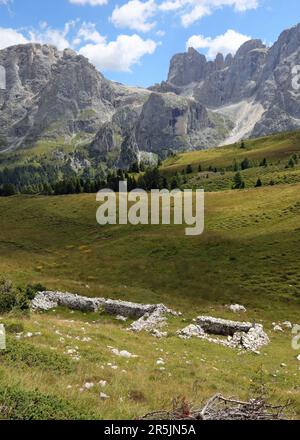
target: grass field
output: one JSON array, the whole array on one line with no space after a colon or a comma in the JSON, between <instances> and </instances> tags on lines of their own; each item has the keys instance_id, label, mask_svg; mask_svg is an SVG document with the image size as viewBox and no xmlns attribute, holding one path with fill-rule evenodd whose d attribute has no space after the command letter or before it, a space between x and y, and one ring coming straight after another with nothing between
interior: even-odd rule
<instances>
[{"instance_id":1,"label":"grass field","mask_svg":"<svg viewBox=\"0 0 300 440\"><path fill-rule=\"evenodd\" d=\"M291 348L292 332L274 333L272 323L286 320L300 324L299 218L300 208L300 183L242 190L206 193L206 232L200 237L186 237L182 226L98 226L95 219L97 205L94 195L61 196L57 197L21 196L0 199L0 273L18 284L41 282L50 289L65 290L82 294L151 303L162 302L174 309L183 312L183 317L172 318L169 323L169 337L160 341L146 334L132 334L125 331L128 325L101 314L86 314L61 310L25 317L12 315L3 317L0 321L6 324L23 324L25 331L42 333L25 341L15 341L14 333L9 334L8 351L0 356L0 397L10 409L6 418L135 418L150 410L170 407L173 398L180 395L198 403L216 392L247 398L262 381L268 386L272 402L291 399L293 410L292 417L300 417L299 361L295 359L299 353ZM271 344L262 350L260 355L250 353L241 355L236 351L197 340L181 341L174 332L187 325L200 313L232 319L238 318L226 309L224 305L236 302L245 305L248 312L240 319L262 321L271 339ZM113 356L107 346L128 350L140 357L127 360ZM79 391L85 382L108 381L104 390L97 386L87 391ZM65 352L74 349L80 354L80 362L74 362ZM98 397L101 390L111 397L104 402ZM162 371L156 362L162 356L166 362ZM220 154L219 150L194 154Z\"/></svg>"}]
</instances>

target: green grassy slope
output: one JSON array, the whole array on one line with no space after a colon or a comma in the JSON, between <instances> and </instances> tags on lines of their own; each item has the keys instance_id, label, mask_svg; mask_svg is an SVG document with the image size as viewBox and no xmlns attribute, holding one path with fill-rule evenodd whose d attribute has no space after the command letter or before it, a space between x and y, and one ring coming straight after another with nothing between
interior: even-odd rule
<instances>
[{"instance_id":1,"label":"green grassy slope","mask_svg":"<svg viewBox=\"0 0 300 440\"><path fill-rule=\"evenodd\" d=\"M89 315L64 311L33 315L29 318L3 317L0 322L22 322L26 330L43 333L26 342L37 350L44 349L51 356L54 352L65 358L66 349L77 347L81 357L73 372L66 369L64 359L58 376L56 369L59 359L52 360L48 369L42 366L49 362L37 351L35 363L29 360L22 347L13 347L21 356L0 356L0 390L9 387L7 396L13 404L19 399L11 417L24 416L20 402L28 402L31 391L37 387L41 395L41 411L62 417L80 417L117 418L136 417L150 410L170 406L173 396L184 395L195 401L204 399L217 391L246 398L259 368L263 370L264 379L270 388L273 401L290 398L299 417L300 409L298 353L291 348L291 333L276 334L272 330L272 322L287 320L300 323L299 219L300 205L300 183L240 191L226 191L206 194L206 229L202 237L186 237L182 226L98 226L95 219L97 204L93 195L50 197L18 196L0 200L0 272L18 283L41 282L51 289L67 290L87 295L119 298L142 302L161 302L184 313L183 318L172 318L169 327L170 337L159 341L146 334L132 335L125 331L126 325L104 315ZM241 319L263 321L272 342L260 355L250 354L240 355L235 351L197 340L183 341L176 337L175 331L185 326L200 313L235 319L235 315L225 309L224 305L232 302L244 304L249 311ZM99 387L80 393L79 388L87 381L96 382L103 379L109 381L105 391L111 398L104 402L99 399ZM140 357L127 361L113 356L107 346L128 350ZM155 364L159 356L166 360L165 371ZM89 343L74 338L83 335L92 338ZM107 363L118 365L115 371ZM25 416L33 416L30 407Z\"/></svg>"},{"instance_id":2,"label":"green grassy slope","mask_svg":"<svg viewBox=\"0 0 300 440\"><path fill-rule=\"evenodd\" d=\"M182 173L186 171L188 165L192 166L192 173L185 175L187 182L186 187L198 188L202 187L207 191L217 191L232 188L233 180L235 173L239 170L247 187L254 187L258 178L261 179L263 186L290 183L296 183L300 182L300 167L299 160L294 167L288 167L289 161L294 155L299 157L300 151L300 132L294 132L275 135L257 139L252 139L245 141L245 148L241 148L241 143L228 146L201 151L197 151L179 154L169 158L162 164L161 171L168 176ZM241 171L241 163L247 158L250 163L250 168ZM267 166L259 166L265 158Z\"/></svg>"}]
</instances>

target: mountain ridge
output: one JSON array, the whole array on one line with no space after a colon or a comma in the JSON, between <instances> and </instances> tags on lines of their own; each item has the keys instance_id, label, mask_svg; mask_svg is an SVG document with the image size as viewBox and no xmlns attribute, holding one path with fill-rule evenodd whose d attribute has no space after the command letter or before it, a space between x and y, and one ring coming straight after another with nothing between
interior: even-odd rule
<instances>
[{"instance_id":1,"label":"mountain ridge","mask_svg":"<svg viewBox=\"0 0 300 440\"><path fill-rule=\"evenodd\" d=\"M0 153L35 145L40 140L63 139L65 144L77 137L96 161L107 161L108 156L115 166L126 167L141 157L152 162L154 156L166 157L170 152L201 149L223 144L236 142L243 138L266 135L275 132L296 130L300 128L300 96L292 87L292 68L300 62L300 24L292 28L283 31L272 47L266 47L261 40L249 40L240 47L235 56L218 54L214 61L208 61L205 56L190 47L186 53L177 54L172 57L167 80L146 89L119 84L106 79L87 59L70 49L59 51L51 45L31 44L13 46L0 51L0 63L6 70L7 90L0 90Z\"/></svg>"}]
</instances>

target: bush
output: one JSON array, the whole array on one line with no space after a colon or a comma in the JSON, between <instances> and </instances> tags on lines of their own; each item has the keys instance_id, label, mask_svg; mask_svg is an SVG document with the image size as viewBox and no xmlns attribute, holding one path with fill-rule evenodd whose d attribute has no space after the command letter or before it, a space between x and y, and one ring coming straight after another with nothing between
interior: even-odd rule
<instances>
[{"instance_id":1,"label":"bush","mask_svg":"<svg viewBox=\"0 0 300 440\"><path fill-rule=\"evenodd\" d=\"M10 313L13 310L28 311L30 307L30 301L33 300L37 292L46 290L46 288L40 284L32 285L28 286L24 289L20 287L15 287L11 281L3 278L0 281L0 314Z\"/></svg>"},{"instance_id":2,"label":"bush","mask_svg":"<svg viewBox=\"0 0 300 440\"><path fill-rule=\"evenodd\" d=\"M9 280L4 279L0 279L0 313L2 314L10 312L17 304L17 298L18 294L11 281Z\"/></svg>"},{"instance_id":3,"label":"bush","mask_svg":"<svg viewBox=\"0 0 300 440\"><path fill-rule=\"evenodd\" d=\"M7 342L7 349L0 352L0 359L2 364L5 363L16 365L19 369L23 366L31 368L39 368L46 371L51 371L55 373L66 374L73 373L76 369L76 367L70 358L61 354L53 352L44 348L36 347L26 341L19 342L10 337Z\"/></svg>"},{"instance_id":4,"label":"bush","mask_svg":"<svg viewBox=\"0 0 300 440\"><path fill-rule=\"evenodd\" d=\"M10 323L5 325L6 332L11 334L15 334L24 332L24 325L21 323Z\"/></svg>"},{"instance_id":5,"label":"bush","mask_svg":"<svg viewBox=\"0 0 300 440\"><path fill-rule=\"evenodd\" d=\"M58 398L59 397L44 394L36 390L29 391L16 386L9 386L0 384L0 419L19 420L78 420L83 419L87 420L96 418L95 414L66 400Z\"/></svg>"}]
</instances>

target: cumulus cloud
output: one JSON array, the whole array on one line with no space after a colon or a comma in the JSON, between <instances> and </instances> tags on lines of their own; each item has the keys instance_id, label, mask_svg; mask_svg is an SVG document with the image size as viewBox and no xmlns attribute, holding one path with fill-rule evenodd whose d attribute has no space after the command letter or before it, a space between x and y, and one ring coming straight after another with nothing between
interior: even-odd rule
<instances>
[{"instance_id":1,"label":"cumulus cloud","mask_svg":"<svg viewBox=\"0 0 300 440\"><path fill-rule=\"evenodd\" d=\"M103 44L106 40L96 29L96 25L93 23L88 22L90 23L83 22L79 30L78 31L77 36L74 42L75 44L79 44L83 41L86 42L90 42L98 44Z\"/></svg>"},{"instance_id":2,"label":"cumulus cloud","mask_svg":"<svg viewBox=\"0 0 300 440\"><path fill-rule=\"evenodd\" d=\"M124 28L128 28L134 30L142 32L146 32L150 30L155 26L155 22L151 20L157 11L157 5L154 0L149 0L145 2L141 2L140 0L130 0L129 2L121 6L122 7L116 6L114 10L110 19L110 21L117 27Z\"/></svg>"},{"instance_id":3,"label":"cumulus cloud","mask_svg":"<svg viewBox=\"0 0 300 440\"><path fill-rule=\"evenodd\" d=\"M154 28L155 24L155 17L162 13L170 13L174 12L180 17L181 23L184 27L188 27L205 16L213 14L218 9L226 7L230 7L237 12L244 12L248 10L255 9L259 6L261 0L163 0L159 2L154 0L140 1L142 0L130 0L121 6L116 6L113 11L110 21L117 27L123 28L127 28L142 32L147 32ZM84 0L73 0L76 1L86 1Z\"/></svg>"},{"instance_id":4,"label":"cumulus cloud","mask_svg":"<svg viewBox=\"0 0 300 440\"><path fill-rule=\"evenodd\" d=\"M259 6L260 0L165 0L160 4L159 9L162 11L179 11L181 22L184 27L188 27L205 16L212 14L216 10L227 6L233 8L237 12L244 12L248 10L255 9Z\"/></svg>"},{"instance_id":5,"label":"cumulus cloud","mask_svg":"<svg viewBox=\"0 0 300 440\"><path fill-rule=\"evenodd\" d=\"M72 4L83 6L87 5L94 6L102 6L107 4L108 2L108 0L70 0L68 1Z\"/></svg>"},{"instance_id":6,"label":"cumulus cloud","mask_svg":"<svg viewBox=\"0 0 300 440\"><path fill-rule=\"evenodd\" d=\"M23 30L22 33L16 30L7 28L0 28L0 50L9 46L28 43L32 42L44 44L51 44L55 46L60 50L67 48L73 48L79 53L86 57L100 70L108 70L122 72L130 72L132 67L136 64L140 62L143 56L153 54L159 44L151 39L144 39L140 36L136 34L132 35L119 35L115 40L110 41L98 32L94 23L86 22L81 23L77 20L66 23L63 29L56 29L49 26L47 22L41 22L37 29L31 29Z\"/></svg>"},{"instance_id":7,"label":"cumulus cloud","mask_svg":"<svg viewBox=\"0 0 300 440\"><path fill-rule=\"evenodd\" d=\"M79 50L79 53L86 57L100 70L105 70L130 72L133 65L137 64L144 55L149 54L153 54L157 47L157 43L150 39L146 40L135 34L130 36L126 35L119 35L115 41L107 42L105 40L101 43L97 44L87 44Z\"/></svg>"},{"instance_id":8,"label":"cumulus cloud","mask_svg":"<svg viewBox=\"0 0 300 440\"><path fill-rule=\"evenodd\" d=\"M29 42L29 40L21 33L13 29L9 28L0 28L0 50L6 48L10 46L21 44L25 44Z\"/></svg>"},{"instance_id":9,"label":"cumulus cloud","mask_svg":"<svg viewBox=\"0 0 300 440\"><path fill-rule=\"evenodd\" d=\"M187 40L186 48L192 47L195 49L206 49L209 58L214 58L218 53L222 53L226 56L229 52L234 55L241 45L247 41L251 39L251 37L240 33L230 29L225 32L225 33L214 38L209 37L205 37L202 35L194 35Z\"/></svg>"},{"instance_id":10,"label":"cumulus cloud","mask_svg":"<svg viewBox=\"0 0 300 440\"><path fill-rule=\"evenodd\" d=\"M46 22L41 23L39 29L31 30L28 31L30 41L43 44L50 44L57 47L60 50L71 47L71 45L68 39L69 32L77 25L77 21L71 21L66 23L63 29L56 29L49 27Z\"/></svg>"}]
</instances>

